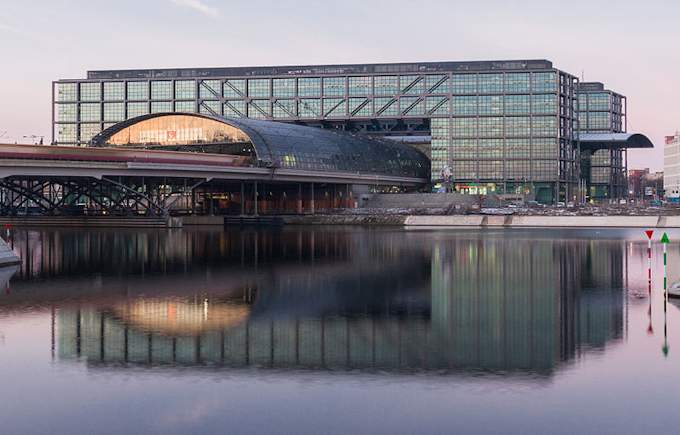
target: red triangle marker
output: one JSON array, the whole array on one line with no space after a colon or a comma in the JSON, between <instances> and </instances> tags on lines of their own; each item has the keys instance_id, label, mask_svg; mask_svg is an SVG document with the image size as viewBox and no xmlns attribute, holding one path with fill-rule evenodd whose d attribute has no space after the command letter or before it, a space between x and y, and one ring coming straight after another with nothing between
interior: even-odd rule
<instances>
[{"instance_id":1,"label":"red triangle marker","mask_svg":"<svg viewBox=\"0 0 680 435\"><path fill-rule=\"evenodd\" d=\"M648 239L650 239L651 241L654 231L652 230L646 230L645 233L647 235Z\"/></svg>"}]
</instances>

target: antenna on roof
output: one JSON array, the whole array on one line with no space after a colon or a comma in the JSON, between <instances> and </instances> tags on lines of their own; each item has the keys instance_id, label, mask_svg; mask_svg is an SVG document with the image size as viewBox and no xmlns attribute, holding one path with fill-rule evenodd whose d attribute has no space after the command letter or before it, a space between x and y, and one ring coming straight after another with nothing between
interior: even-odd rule
<instances>
[{"instance_id":1,"label":"antenna on roof","mask_svg":"<svg viewBox=\"0 0 680 435\"><path fill-rule=\"evenodd\" d=\"M584 70L582 70L581 81L584 82L585 82L585 74Z\"/></svg>"}]
</instances>

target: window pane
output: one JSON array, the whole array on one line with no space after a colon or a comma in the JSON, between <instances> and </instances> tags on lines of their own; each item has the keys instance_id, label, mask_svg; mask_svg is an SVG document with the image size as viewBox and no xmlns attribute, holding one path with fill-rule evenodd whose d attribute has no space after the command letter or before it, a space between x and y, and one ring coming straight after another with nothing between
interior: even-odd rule
<instances>
[{"instance_id":1,"label":"window pane","mask_svg":"<svg viewBox=\"0 0 680 435\"><path fill-rule=\"evenodd\" d=\"M127 100L147 100L149 96L148 93L148 82L127 82Z\"/></svg>"},{"instance_id":2,"label":"window pane","mask_svg":"<svg viewBox=\"0 0 680 435\"><path fill-rule=\"evenodd\" d=\"M319 97L321 94L321 78L298 78L298 95L301 97Z\"/></svg>"},{"instance_id":3,"label":"window pane","mask_svg":"<svg viewBox=\"0 0 680 435\"><path fill-rule=\"evenodd\" d=\"M64 101L76 101L77 93L76 83L57 83L57 101L61 102Z\"/></svg>"},{"instance_id":4,"label":"window pane","mask_svg":"<svg viewBox=\"0 0 680 435\"><path fill-rule=\"evenodd\" d=\"M175 82L175 99L195 99L196 95L195 80L181 80ZM188 107L188 105L182 105L182 107ZM195 108L191 111L195 110Z\"/></svg>"},{"instance_id":5,"label":"window pane","mask_svg":"<svg viewBox=\"0 0 680 435\"><path fill-rule=\"evenodd\" d=\"M151 83L151 99L156 100L168 100L172 99L172 81L155 81Z\"/></svg>"},{"instance_id":6,"label":"window pane","mask_svg":"<svg viewBox=\"0 0 680 435\"><path fill-rule=\"evenodd\" d=\"M269 79L249 79L248 82L248 96L253 97L269 97L270 95L269 83Z\"/></svg>"},{"instance_id":7,"label":"window pane","mask_svg":"<svg viewBox=\"0 0 680 435\"><path fill-rule=\"evenodd\" d=\"M101 97L101 83L80 83L80 101L100 101Z\"/></svg>"},{"instance_id":8,"label":"window pane","mask_svg":"<svg viewBox=\"0 0 680 435\"><path fill-rule=\"evenodd\" d=\"M125 96L124 95L124 82L105 82L103 86L104 86L104 100L111 101L117 101L124 100Z\"/></svg>"}]
</instances>

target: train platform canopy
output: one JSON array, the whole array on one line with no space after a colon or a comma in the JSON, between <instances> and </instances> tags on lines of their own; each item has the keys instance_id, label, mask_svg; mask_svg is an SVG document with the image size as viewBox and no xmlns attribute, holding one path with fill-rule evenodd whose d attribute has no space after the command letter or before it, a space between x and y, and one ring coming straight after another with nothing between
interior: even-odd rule
<instances>
[{"instance_id":1,"label":"train platform canopy","mask_svg":"<svg viewBox=\"0 0 680 435\"><path fill-rule=\"evenodd\" d=\"M275 169L283 169L306 172L340 173L398 177L424 183L430 180L430 162L426 155L410 146L396 142L343 132L279 122L241 118L237 119L194 113L160 113L140 116L114 125L95 136L89 144L95 147L123 147L245 155L250 156L252 166Z\"/></svg>"},{"instance_id":2,"label":"train platform canopy","mask_svg":"<svg viewBox=\"0 0 680 435\"><path fill-rule=\"evenodd\" d=\"M653 144L649 138L642 134L636 133L582 133L580 136L580 145L581 149L597 150L598 149L617 149L640 148L653 148Z\"/></svg>"}]
</instances>

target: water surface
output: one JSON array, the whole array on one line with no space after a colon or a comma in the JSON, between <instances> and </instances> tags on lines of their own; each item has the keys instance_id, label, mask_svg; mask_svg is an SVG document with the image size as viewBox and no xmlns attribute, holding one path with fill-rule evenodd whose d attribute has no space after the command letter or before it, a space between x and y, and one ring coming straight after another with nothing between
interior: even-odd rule
<instances>
[{"instance_id":1,"label":"water surface","mask_svg":"<svg viewBox=\"0 0 680 435\"><path fill-rule=\"evenodd\" d=\"M663 308L661 246L654 247L652 298L648 297L646 243L640 230L420 230L292 227L279 230L15 230L10 241L24 260L20 268L0 270L0 380L0 421L3 433L453 433L677 433L680 419L673 410L680 397L680 310L673 302ZM680 244L670 243L668 272L670 283L680 279Z\"/></svg>"}]
</instances>

